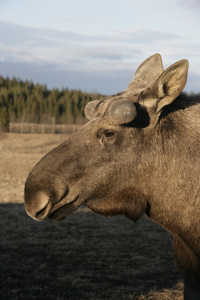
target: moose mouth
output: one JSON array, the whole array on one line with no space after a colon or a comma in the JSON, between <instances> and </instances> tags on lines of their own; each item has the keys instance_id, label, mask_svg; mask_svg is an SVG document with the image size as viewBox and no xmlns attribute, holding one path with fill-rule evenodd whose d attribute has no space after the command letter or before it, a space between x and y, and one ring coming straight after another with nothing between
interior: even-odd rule
<instances>
[{"instance_id":1,"label":"moose mouth","mask_svg":"<svg viewBox=\"0 0 200 300\"><path fill-rule=\"evenodd\" d=\"M65 218L66 217L70 214L77 210L82 203L83 202L78 201L79 199L79 195L77 195L73 200L67 203L66 202L61 200L55 204L51 203L53 202L49 200L49 201L45 207L38 212L37 212L36 216L35 216L37 220L43 220L47 218L48 218L51 220L59 221Z\"/></svg>"},{"instance_id":2,"label":"moose mouth","mask_svg":"<svg viewBox=\"0 0 200 300\"><path fill-rule=\"evenodd\" d=\"M81 204L79 200L79 195L77 195L74 200L69 203L63 205L58 208L54 207L52 209L48 217L50 220L59 221L63 220L66 217L77 210Z\"/></svg>"}]
</instances>

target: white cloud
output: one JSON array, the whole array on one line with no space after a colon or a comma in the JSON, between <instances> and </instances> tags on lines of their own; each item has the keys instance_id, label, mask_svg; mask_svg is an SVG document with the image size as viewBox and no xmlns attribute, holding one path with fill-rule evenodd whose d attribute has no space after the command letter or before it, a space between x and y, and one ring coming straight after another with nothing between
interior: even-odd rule
<instances>
[{"instance_id":1,"label":"white cloud","mask_svg":"<svg viewBox=\"0 0 200 300\"><path fill-rule=\"evenodd\" d=\"M149 56L155 53L160 53L163 57L163 62L166 67L180 59L184 58L188 58L190 62L190 71L194 80L189 82L195 91L194 85L200 77L200 68L196 68L196 64L199 60L200 48L200 41L191 36L189 36L159 29L154 30L143 27L136 27L132 29L114 29L105 33L92 33L88 34L84 33L40 27L19 25L6 22L0 22L0 62L13 63L15 72L19 71L17 75L24 74L26 68L27 78L31 78L30 74L32 69L32 76L39 76L42 81L41 74L45 75L44 80L49 81L52 87L52 81L48 75L51 69L56 73L59 78L59 82L63 82L62 77L64 73L72 83L71 78L74 78L74 83L78 89L84 83L88 91L94 88L89 89L88 84L95 85L94 79L98 80L95 87L100 92L108 92L109 77L111 82L118 81L123 82L133 75L140 63ZM40 75L35 71L40 65ZM25 63L27 68L23 67L20 72L20 64L24 66ZM103 83L107 88L103 90ZM72 75L70 79L69 71ZM103 80L101 85L99 80ZM86 77L89 82L86 83Z\"/></svg>"},{"instance_id":2,"label":"white cloud","mask_svg":"<svg viewBox=\"0 0 200 300\"><path fill-rule=\"evenodd\" d=\"M189 8L196 9L196 8L200 8L200 1L198 0L189 0L191 1L185 0L178 0L179 5L184 5Z\"/></svg>"},{"instance_id":3,"label":"white cloud","mask_svg":"<svg viewBox=\"0 0 200 300\"><path fill-rule=\"evenodd\" d=\"M116 63L120 63L133 62L139 57L148 52L153 53L155 48L157 48L156 52L159 50L166 49L166 42L168 46L181 41L182 37L172 33L155 30L151 30L143 28L138 28L131 30L121 31L117 30L107 34L102 35L96 34L82 34L68 31L43 28L28 27L2 22L0 24L4 34L0 40L1 59L8 60L20 61L45 62L62 64L64 67L75 68L79 67L94 70L101 68L107 69L112 68L116 69Z\"/></svg>"}]
</instances>

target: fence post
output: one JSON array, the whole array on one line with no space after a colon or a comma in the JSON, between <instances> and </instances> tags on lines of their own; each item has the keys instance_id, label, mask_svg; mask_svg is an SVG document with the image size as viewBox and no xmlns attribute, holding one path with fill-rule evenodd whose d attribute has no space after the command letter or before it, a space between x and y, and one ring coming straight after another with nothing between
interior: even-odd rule
<instances>
[{"instance_id":1,"label":"fence post","mask_svg":"<svg viewBox=\"0 0 200 300\"><path fill-rule=\"evenodd\" d=\"M55 117L52 117L52 132L54 135L55 131Z\"/></svg>"},{"instance_id":2,"label":"fence post","mask_svg":"<svg viewBox=\"0 0 200 300\"><path fill-rule=\"evenodd\" d=\"M23 122L21 122L21 133L23 133Z\"/></svg>"},{"instance_id":3,"label":"fence post","mask_svg":"<svg viewBox=\"0 0 200 300\"><path fill-rule=\"evenodd\" d=\"M9 132L12 133L12 122L9 122Z\"/></svg>"}]
</instances>

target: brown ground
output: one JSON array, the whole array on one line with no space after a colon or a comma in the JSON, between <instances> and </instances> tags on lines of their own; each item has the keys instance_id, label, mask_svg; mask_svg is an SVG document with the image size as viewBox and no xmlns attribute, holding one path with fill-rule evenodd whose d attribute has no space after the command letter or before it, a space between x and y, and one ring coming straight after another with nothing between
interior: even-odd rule
<instances>
[{"instance_id":1,"label":"brown ground","mask_svg":"<svg viewBox=\"0 0 200 300\"><path fill-rule=\"evenodd\" d=\"M29 218L24 211L23 200L24 182L30 170L45 153L64 140L67 136L59 135L0 134L0 236L1 240L0 249L0 299L5 300L41 300L68 300L89 299L93 300L108 299L119 300L123 299L182 300L182 283L178 282L182 279L174 265L172 251L172 236L145 216L136 224L123 217L108 219L96 215L84 209L70 216L62 222L37 222Z\"/></svg>"}]
</instances>

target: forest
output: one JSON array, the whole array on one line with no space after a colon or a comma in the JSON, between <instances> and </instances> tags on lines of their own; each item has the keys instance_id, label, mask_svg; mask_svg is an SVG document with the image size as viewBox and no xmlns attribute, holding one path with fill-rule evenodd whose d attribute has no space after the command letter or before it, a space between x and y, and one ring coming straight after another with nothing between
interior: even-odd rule
<instances>
[{"instance_id":1,"label":"forest","mask_svg":"<svg viewBox=\"0 0 200 300\"><path fill-rule=\"evenodd\" d=\"M7 77L5 78L0 75L0 127L4 128L4 130L8 130L9 122L25 122L50 124L53 117L56 124L82 124L85 122L84 109L85 105L90 101L96 99L100 99L104 95L83 92L79 90L70 90L64 87L60 90L56 88L48 89L46 85L36 84L30 81L23 81L14 77L11 79Z\"/></svg>"}]
</instances>

